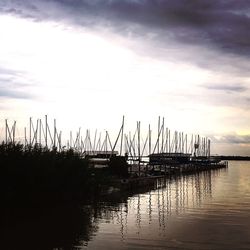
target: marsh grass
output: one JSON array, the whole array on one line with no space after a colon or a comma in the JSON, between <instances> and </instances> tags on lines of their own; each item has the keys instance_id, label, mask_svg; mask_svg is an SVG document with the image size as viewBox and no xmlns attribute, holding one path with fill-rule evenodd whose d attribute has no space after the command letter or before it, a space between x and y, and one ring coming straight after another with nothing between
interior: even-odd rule
<instances>
[{"instance_id":1,"label":"marsh grass","mask_svg":"<svg viewBox=\"0 0 250 250\"><path fill-rule=\"evenodd\" d=\"M6 203L24 204L30 202L40 204L46 202L56 202L81 199L88 199L99 193L101 188L106 185L112 179L109 170L102 171L89 168L87 160L83 159L80 154L70 149L60 152L55 149L50 149L37 145L33 147L24 145L19 143L9 143L7 144L3 142L0 146L0 192L2 200Z\"/></svg>"}]
</instances>

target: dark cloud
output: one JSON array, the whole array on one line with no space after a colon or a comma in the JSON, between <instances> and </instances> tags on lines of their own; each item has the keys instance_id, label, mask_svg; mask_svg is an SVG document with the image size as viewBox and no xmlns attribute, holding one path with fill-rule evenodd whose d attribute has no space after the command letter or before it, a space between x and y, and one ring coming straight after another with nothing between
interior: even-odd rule
<instances>
[{"instance_id":1,"label":"dark cloud","mask_svg":"<svg viewBox=\"0 0 250 250\"><path fill-rule=\"evenodd\" d=\"M47 19L54 19L74 22L76 24L90 26L96 26L100 25L112 29L125 35L142 36L152 33L155 40L163 42L170 38L173 40L186 44L196 44L204 46L213 47L228 53L236 54L246 56L250 56L250 15L248 14L250 9L250 2L246 0L237 1L233 0L205 0L201 1L195 0L140 0L111 0L107 1L99 0L36 0L19 1L17 0L9 1L3 1L0 5L1 12L9 12L28 17L32 17L38 20Z\"/></svg>"},{"instance_id":2,"label":"dark cloud","mask_svg":"<svg viewBox=\"0 0 250 250\"><path fill-rule=\"evenodd\" d=\"M31 97L30 95L23 92L22 91L12 90L5 88L0 87L0 98L4 97L4 98L21 99L30 99Z\"/></svg>"},{"instance_id":3,"label":"dark cloud","mask_svg":"<svg viewBox=\"0 0 250 250\"><path fill-rule=\"evenodd\" d=\"M202 87L203 87L210 90L215 90L229 92L243 92L247 90L248 88L244 86L243 86L240 84L232 84L234 85L230 84L205 84L207 85L202 85Z\"/></svg>"},{"instance_id":4,"label":"dark cloud","mask_svg":"<svg viewBox=\"0 0 250 250\"><path fill-rule=\"evenodd\" d=\"M101 35L107 36L115 34L114 39L122 37L126 40L121 39L123 44L139 54L148 57L175 62L181 62L189 64L193 64L201 68L212 70L219 73L224 72L228 73L232 76L249 76L250 68L250 64L249 60L250 54L250 2L246 0L237 1L233 0L160 0L43 0L27 0L23 1L15 0L0 0L0 13L8 13L26 18L30 18L34 21L54 21L68 24L97 32Z\"/></svg>"},{"instance_id":5,"label":"dark cloud","mask_svg":"<svg viewBox=\"0 0 250 250\"><path fill-rule=\"evenodd\" d=\"M250 144L250 135L242 135L232 134L230 135L216 136L212 136L212 138L211 138L214 143L225 143L242 144Z\"/></svg>"},{"instance_id":6,"label":"dark cloud","mask_svg":"<svg viewBox=\"0 0 250 250\"><path fill-rule=\"evenodd\" d=\"M22 76L22 72L4 68L0 68L0 98L4 98L23 99L31 99L32 97L30 93L25 92L25 87L30 86L27 84L23 83Z\"/></svg>"}]
</instances>

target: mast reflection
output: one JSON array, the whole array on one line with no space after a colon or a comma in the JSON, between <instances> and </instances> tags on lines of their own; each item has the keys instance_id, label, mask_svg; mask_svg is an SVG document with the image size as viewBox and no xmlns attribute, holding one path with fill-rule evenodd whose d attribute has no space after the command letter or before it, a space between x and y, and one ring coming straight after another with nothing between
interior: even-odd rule
<instances>
[{"instance_id":1,"label":"mast reflection","mask_svg":"<svg viewBox=\"0 0 250 250\"><path fill-rule=\"evenodd\" d=\"M163 231L167 230L168 224L168 220L174 217L179 217L184 216L187 211L201 206L207 200L212 199L213 189L213 182L221 171L227 171L223 169L218 169L220 170L206 171L190 175L176 176L169 178L156 180L157 182L154 189L142 194L136 195L129 198L128 199L127 203L123 204L119 212L123 219L118 220L116 215L110 216L110 219L113 224L119 224L122 229L122 238L124 239L129 232L133 232L139 235L145 229L146 225L157 224L159 228ZM113 214L118 212L113 210ZM122 208L126 205L126 209Z\"/></svg>"}]
</instances>

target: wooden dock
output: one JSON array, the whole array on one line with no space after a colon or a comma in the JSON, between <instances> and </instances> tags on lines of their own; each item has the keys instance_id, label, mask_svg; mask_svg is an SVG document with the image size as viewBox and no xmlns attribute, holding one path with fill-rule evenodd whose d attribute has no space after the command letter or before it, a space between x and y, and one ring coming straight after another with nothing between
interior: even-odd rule
<instances>
[{"instance_id":1,"label":"wooden dock","mask_svg":"<svg viewBox=\"0 0 250 250\"><path fill-rule=\"evenodd\" d=\"M206 171L224 168L228 168L228 162L226 161L222 161L224 162L205 164L193 164L195 163L190 164L186 164L171 166L165 166L166 168L162 171L160 172L156 171L154 175L149 175L149 174L145 172L140 172L141 176L139 176L137 171L137 175L132 175L136 172L133 172L131 176L128 178L117 180L115 184L118 188L123 189L133 189L148 186L152 186L152 187L156 185L156 180L167 178L174 175L188 174L197 173L202 171ZM163 168L164 166L161 166Z\"/></svg>"}]
</instances>

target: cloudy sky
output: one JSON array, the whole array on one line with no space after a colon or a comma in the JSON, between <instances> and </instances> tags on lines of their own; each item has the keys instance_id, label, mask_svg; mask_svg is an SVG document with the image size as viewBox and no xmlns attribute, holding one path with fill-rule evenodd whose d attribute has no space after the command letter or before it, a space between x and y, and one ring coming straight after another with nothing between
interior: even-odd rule
<instances>
[{"instance_id":1,"label":"cloudy sky","mask_svg":"<svg viewBox=\"0 0 250 250\"><path fill-rule=\"evenodd\" d=\"M133 130L138 119L146 129L149 122L156 125L158 116L164 116L166 125L171 129L192 133L199 133L210 136L214 143L213 152L218 153L250 155L250 33L250 2L246 0L188 0L69 0L0 0L0 90L1 128L5 118L16 121L21 125L28 122L28 117L41 118L46 114L57 119L62 129L78 127L118 130L123 114L127 119L127 128Z\"/></svg>"}]
</instances>

